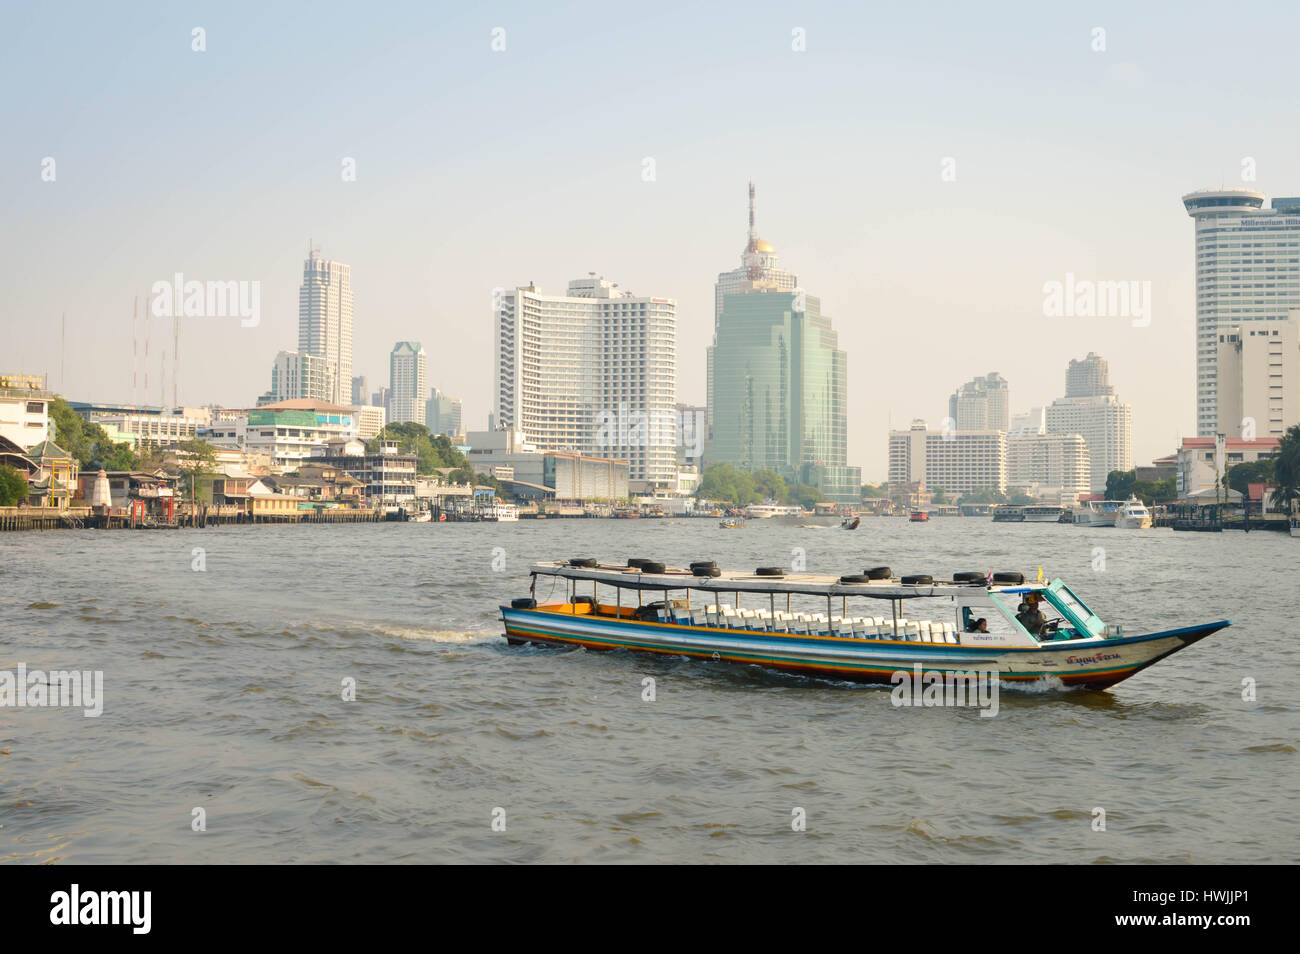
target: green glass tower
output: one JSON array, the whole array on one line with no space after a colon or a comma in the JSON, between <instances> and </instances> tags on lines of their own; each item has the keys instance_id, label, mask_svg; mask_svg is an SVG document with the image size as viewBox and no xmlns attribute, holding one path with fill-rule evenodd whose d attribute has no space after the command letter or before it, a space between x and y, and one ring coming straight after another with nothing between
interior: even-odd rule
<instances>
[{"instance_id":1,"label":"green glass tower","mask_svg":"<svg viewBox=\"0 0 1300 954\"><path fill-rule=\"evenodd\" d=\"M829 318L821 314L820 299L793 287L793 274L777 267L775 251L753 231L753 190L751 185L750 239L740 269L719 275L716 298L715 335L708 362L709 438L706 447L706 463L727 462L742 470L773 470L786 479L816 486L827 500L839 503L856 503L860 498L860 468L847 466L847 362Z\"/></svg>"}]
</instances>

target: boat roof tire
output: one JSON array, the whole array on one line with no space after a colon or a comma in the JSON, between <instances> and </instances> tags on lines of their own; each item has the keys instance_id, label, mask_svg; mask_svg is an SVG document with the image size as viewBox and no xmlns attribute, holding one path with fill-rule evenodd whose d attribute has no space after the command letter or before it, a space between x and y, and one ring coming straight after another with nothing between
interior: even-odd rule
<instances>
[{"instance_id":1,"label":"boat roof tire","mask_svg":"<svg viewBox=\"0 0 1300 954\"><path fill-rule=\"evenodd\" d=\"M588 558L571 558L569 561L569 565L582 568L594 568L598 566L598 562L594 559Z\"/></svg>"},{"instance_id":2,"label":"boat roof tire","mask_svg":"<svg viewBox=\"0 0 1300 954\"><path fill-rule=\"evenodd\" d=\"M653 574L661 574L665 572L666 568L664 564L649 561L641 562L640 569L642 573Z\"/></svg>"},{"instance_id":3,"label":"boat roof tire","mask_svg":"<svg viewBox=\"0 0 1300 954\"><path fill-rule=\"evenodd\" d=\"M1023 573L1015 572L996 572L993 577L994 584L1008 584L1019 585L1024 583L1024 577Z\"/></svg>"},{"instance_id":4,"label":"boat roof tire","mask_svg":"<svg viewBox=\"0 0 1300 954\"><path fill-rule=\"evenodd\" d=\"M905 585L925 585L934 583L932 576L920 574L921 575L910 575L901 577L900 582Z\"/></svg>"},{"instance_id":5,"label":"boat roof tire","mask_svg":"<svg viewBox=\"0 0 1300 954\"><path fill-rule=\"evenodd\" d=\"M868 579L873 580L889 579L892 574L891 568L886 566L877 567L865 569L863 572Z\"/></svg>"},{"instance_id":6,"label":"boat roof tire","mask_svg":"<svg viewBox=\"0 0 1300 954\"><path fill-rule=\"evenodd\" d=\"M977 571L962 572L954 573L952 577L953 582L959 583L970 582L983 582L986 578L984 573Z\"/></svg>"},{"instance_id":7,"label":"boat roof tire","mask_svg":"<svg viewBox=\"0 0 1300 954\"><path fill-rule=\"evenodd\" d=\"M784 576L784 569L780 567L758 567L755 572L755 575L760 576Z\"/></svg>"},{"instance_id":8,"label":"boat roof tire","mask_svg":"<svg viewBox=\"0 0 1300 954\"><path fill-rule=\"evenodd\" d=\"M848 584L851 583L866 583L871 581L867 575L861 574L852 574L848 575L840 576L840 582Z\"/></svg>"}]
</instances>

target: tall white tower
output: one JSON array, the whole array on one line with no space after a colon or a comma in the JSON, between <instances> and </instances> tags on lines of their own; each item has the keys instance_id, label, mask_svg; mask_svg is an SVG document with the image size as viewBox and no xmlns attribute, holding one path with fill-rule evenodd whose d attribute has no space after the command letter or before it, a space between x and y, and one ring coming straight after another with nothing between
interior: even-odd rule
<instances>
[{"instance_id":1,"label":"tall white tower","mask_svg":"<svg viewBox=\"0 0 1300 954\"><path fill-rule=\"evenodd\" d=\"M332 393L328 399L336 404L348 405L351 400L353 349L353 301L350 283L350 265L321 258L317 249L311 248L305 264L299 300L299 352L323 358L333 367Z\"/></svg>"},{"instance_id":2,"label":"tall white tower","mask_svg":"<svg viewBox=\"0 0 1300 954\"><path fill-rule=\"evenodd\" d=\"M1196 191L1182 197L1186 212L1195 220L1196 286L1196 408L1197 436L1214 437L1218 420L1218 349L1220 332L1255 321L1286 321L1288 310L1300 306L1300 198L1273 198L1270 209L1263 208L1266 197L1263 193L1244 189Z\"/></svg>"}]
</instances>

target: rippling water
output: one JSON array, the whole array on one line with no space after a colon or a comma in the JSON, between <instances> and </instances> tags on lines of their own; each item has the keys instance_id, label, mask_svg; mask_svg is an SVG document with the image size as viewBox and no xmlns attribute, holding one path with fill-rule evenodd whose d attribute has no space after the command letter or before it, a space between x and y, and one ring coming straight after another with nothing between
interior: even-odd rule
<instances>
[{"instance_id":1,"label":"rippling water","mask_svg":"<svg viewBox=\"0 0 1300 954\"><path fill-rule=\"evenodd\" d=\"M867 518L856 533L753 521L745 532L719 531L715 521L554 521L509 524L247 527L168 532L65 531L0 535L0 668L104 670L104 715L86 719L78 709L0 709L0 860L28 862L986 862L1294 862L1300 854L1296 817L1300 540L1266 533L1178 534L940 519L920 524ZM996 719L971 709L893 708L888 688L853 686L720 664L607 653L506 647L496 606L527 591L529 562L575 556L717 561L721 566L789 565L794 547L804 548L810 571L846 572L885 562L899 572L1017 569L1063 576L1106 618L1133 632L1231 617L1237 624L1104 693L1015 691L1004 686ZM641 701L642 677L656 677L657 701ZM1257 679L1258 701L1242 701L1242 679ZM791 831L793 808L807 811L807 831ZM191 831L193 808L206 810L207 831ZM344 678L356 679L357 701L340 699ZM191 570L194 546L206 550L206 571ZM1106 809L1106 832L1092 831L1094 807ZM493 809L505 809L506 831L491 830ZM1105 549L1105 570L1093 570L1097 546Z\"/></svg>"}]
</instances>

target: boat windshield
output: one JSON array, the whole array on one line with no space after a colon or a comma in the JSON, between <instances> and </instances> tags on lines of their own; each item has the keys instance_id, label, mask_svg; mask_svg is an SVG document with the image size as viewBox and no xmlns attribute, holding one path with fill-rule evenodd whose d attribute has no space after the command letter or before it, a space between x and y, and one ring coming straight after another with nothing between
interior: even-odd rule
<instances>
[{"instance_id":1,"label":"boat windshield","mask_svg":"<svg viewBox=\"0 0 1300 954\"><path fill-rule=\"evenodd\" d=\"M1048 601L1065 615L1083 633L1096 636L1103 633L1105 625L1072 591L1059 580L1056 580L1043 591Z\"/></svg>"}]
</instances>

